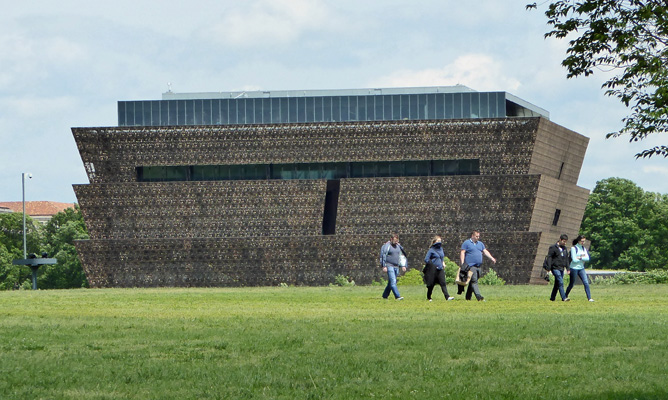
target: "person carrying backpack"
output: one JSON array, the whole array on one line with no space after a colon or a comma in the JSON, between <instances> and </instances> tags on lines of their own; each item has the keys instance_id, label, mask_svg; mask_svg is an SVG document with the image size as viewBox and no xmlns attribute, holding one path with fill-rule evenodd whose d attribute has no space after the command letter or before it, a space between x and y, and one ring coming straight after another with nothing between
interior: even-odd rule
<instances>
[{"instance_id":1,"label":"person carrying backpack","mask_svg":"<svg viewBox=\"0 0 668 400\"><path fill-rule=\"evenodd\" d=\"M555 277L554 284L549 301L555 301L557 292L559 291L562 301L570 301L570 300L565 293L563 280L565 273L568 273L569 263L569 252L566 246L568 238L567 234L562 234L558 242L551 246L548 251L544 265L544 268Z\"/></svg>"}]
</instances>

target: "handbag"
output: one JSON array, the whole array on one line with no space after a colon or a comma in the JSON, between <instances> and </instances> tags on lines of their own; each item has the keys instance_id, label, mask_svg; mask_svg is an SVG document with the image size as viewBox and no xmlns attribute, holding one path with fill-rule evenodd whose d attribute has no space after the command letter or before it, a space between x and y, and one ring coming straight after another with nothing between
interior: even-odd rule
<instances>
[{"instance_id":1,"label":"handbag","mask_svg":"<svg viewBox=\"0 0 668 400\"><path fill-rule=\"evenodd\" d=\"M402 252L399 256L399 267L403 268L407 267L407 259Z\"/></svg>"}]
</instances>

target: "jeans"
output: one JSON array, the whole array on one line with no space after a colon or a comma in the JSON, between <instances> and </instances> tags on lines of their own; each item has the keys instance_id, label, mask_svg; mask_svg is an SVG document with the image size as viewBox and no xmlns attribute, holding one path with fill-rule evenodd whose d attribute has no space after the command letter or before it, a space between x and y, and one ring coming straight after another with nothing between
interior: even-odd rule
<instances>
[{"instance_id":1,"label":"jeans","mask_svg":"<svg viewBox=\"0 0 668 400\"><path fill-rule=\"evenodd\" d=\"M387 299L389 296L391 290L395 297L396 298L401 297L398 290L397 285L397 277L399 273L399 269L400 268L388 265L387 268L388 279L388 283L383 293L382 297Z\"/></svg>"},{"instance_id":2,"label":"jeans","mask_svg":"<svg viewBox=\"0 0 668 400\"><path fill-rule=\"evenodd\" d=\"M575 281L574 276L576 273L582 282L588 299L591 299L591 295L590 290L588 279L585 269L571 269L571 278L565 294L567 298L570 292L573 287Z\"/></svg>"},{"instance_id":3,"label":"jeans","mask_svg":"<svg viewBox=\"0 0 668 400\"><path fill-rule=\"evenodd\" d=\"M555 278L555 280L552 292L550 298L551 302L555 300L557 291L559 291L562 301L567 297L564 291L563 277L565 272L557 269L552 269L551 273L552 272Z\"/></svg>"},{"instance_id":4,"label":"jeans","mask_svg":"<svg viewBox=\"0 0 668 400\"><path fill-rule=\"evenodd\" d=\"M472 276L465 295L466 300L471 300L473 292L475 293L476 299L480 299L483 297L480 292L478 286L478 280L480 272L479 268L476 266L471 266L470 270L472 271Z\"/></svg>"}]
</instances>

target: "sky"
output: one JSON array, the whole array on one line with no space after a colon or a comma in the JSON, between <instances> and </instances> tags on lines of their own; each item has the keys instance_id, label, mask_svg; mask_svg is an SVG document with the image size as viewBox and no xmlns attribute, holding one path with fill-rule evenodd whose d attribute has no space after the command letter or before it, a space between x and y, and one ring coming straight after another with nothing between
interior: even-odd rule
<instances>
[{"instance_id":1,"label":"sky","mask_svg":"<svg viewBox=\"0 0 668 400\"><path fill-rule=\"evenodd\" d=\"M567 79L562 63L568 42L543 37L548 28L542 10L525 11L527 1L461 0L194 0L174 2L144 0L118 0L111 2L31 0L5 3L0 18L0 201L22 201L21 173L32 173L25 186L26 201L77 202L71 185L89 183L70 128L117 125L117 100L158 100L170 87L173 92L220 92L246 90L335 89L465 85L477 91L506 91L550 112L550 120L590 138L578 185L593 191L597 181L611 177L628 178L647 191L668 194L668 160L663 157L637 160L633 156L643 149L662 144L660 134L638 143L629 143L628 137L605 139L607 133L619 130L629 111L614 98L606 97L600 85L614 72L599 71L587 78Z\"/></svg>"}]
</instances>

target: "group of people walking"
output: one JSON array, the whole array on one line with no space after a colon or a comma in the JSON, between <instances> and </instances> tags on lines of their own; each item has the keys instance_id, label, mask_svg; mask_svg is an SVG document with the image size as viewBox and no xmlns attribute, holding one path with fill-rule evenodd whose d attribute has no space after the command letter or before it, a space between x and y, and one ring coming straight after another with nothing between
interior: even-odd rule
<instances>
[{"instance_id":1,"label":"group of people walking","mask_svg":"<svg viewBox=\"0 0 668 400\"><path fill-rule=\"evenodd\" d=\"M577 277L582 281L588 301L593 302L588 279L585 269L585 263L589 261L589 253L584 246L586 239L582 234L573 241L570 250L566 246L569 236L562 234L558 242L550 247L544 263L544 268L555 277L550 300L555 302L557 293L561 296L562 301L570 301L569 296ZM458 285L458 294L462 294L467 286L465 300L471 300L474 294L478 301L484 301L478 286L478 280L481 276L481 268L483 261L483 255L496 264L496 259L492 256L480 239L480 232L473 231L470 238L462 243L460 254L460 266L455 281ZM386 300L392 292L396 300L403 300L397 286L397 278L401 270L405 272L407 268L407 255L400 243L398 234L393 233L388 241L381 247L380 256L380 265L383 272L387 273L388 281L382 296ZM445 274L445 257L442 245L442 239L439 234L432 238L431 244L424 259L424 282L427 288L427 300L431 302L434 286L439 285L446 301L454 300L447 290ZM568 287L564 291L564 277L569 273L571 277Z\"/></svg>"},{"instance_id":2,"label":"group of people walking","mask_svg":"<svg viewBox=\"0 0 668 400\"><path fill-rule=\"evenodd\" d=\"M562 233L558 242L550 247L544 265L545 269L554 276L554 284L550 298L554 302L558 291L562 301L570 301L569 295L576 281L576 277L580 279L583 284L587 298L591 302L595 302L592 298L588 278L585 269L585 264L590 258L587 250L584 246L586 240L586 236L580 235L573 241L570 250L566 248L568 236ZM566 290L564 290L564 276L570 273L570 281Z\"/></svg>"},{"instance_id":3,"label":"group of people walking","mask_svg":"<svg viewBox=\"0 0 668 400\"><path fill-rule=\"evenodd\" d=\"M489 252L481 240L479 231L473 231L470 238L462 244L460 254L460 266L456 279L458 283L458 294L464 293L464 287L468 286L465 296L466 300L471 300L474 293L477 301L484 301L478 286L478 280L480 276L480 270L483 260L483 254L496 264L496 260ZM399 242L399 234L393 233L388 241L381 247L380 258L380 266L388 277L388 282L382 296L385 300L389 298L391 292L397 300L403 300L396 285L400 267L405 272L407 267L405 250ZM434 287L438 283L444 296L447 301L453 300L446 287L444 254L441 236L437 235L432 238L431 245L424 259L425 265L423 270L425 283L427 287L427 300L432 302L432 295Z\"/></svg>"}]
</instances>

